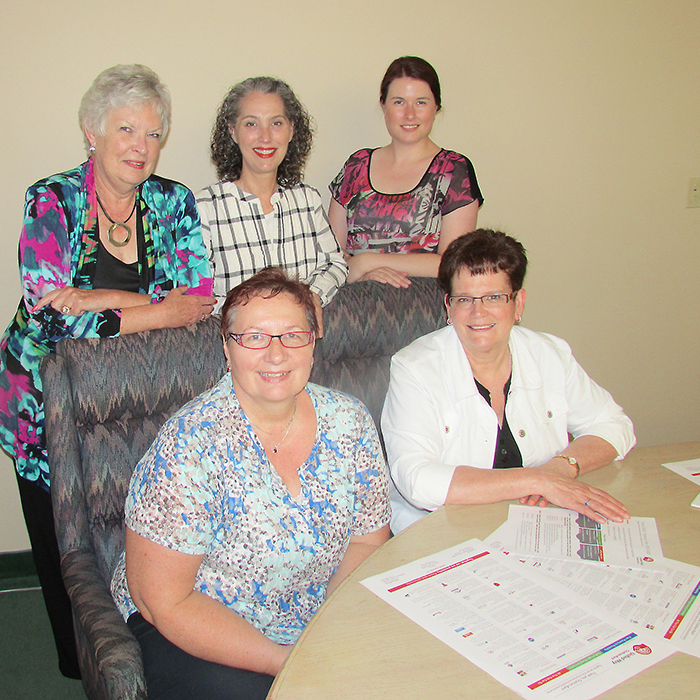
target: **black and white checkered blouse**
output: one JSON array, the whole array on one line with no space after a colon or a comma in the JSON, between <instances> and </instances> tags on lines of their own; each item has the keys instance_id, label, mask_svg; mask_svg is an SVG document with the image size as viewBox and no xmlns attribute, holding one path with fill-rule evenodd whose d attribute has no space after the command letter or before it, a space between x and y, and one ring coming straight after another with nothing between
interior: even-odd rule
<instances>
[{"instance_id":1,"label":"black and white checkered blouse","mask_svg":"<svg viewBox=\"0 0 700 700\"><path fill-rule=\"evenodd\" d=\"M273 213L264 215L260 199L245 192L232 182L222 181L201 190L196 197L201 219L203 239L208 249L214 280L214 294L217 298L217 311L229 290L262 269L272 265L280 266L306 283L318 294L323 305L327 304L346 279L348 270L338 243L331 229L317 189L304 184L278 190L272 197Z\"/></svg>"}]
</instances>

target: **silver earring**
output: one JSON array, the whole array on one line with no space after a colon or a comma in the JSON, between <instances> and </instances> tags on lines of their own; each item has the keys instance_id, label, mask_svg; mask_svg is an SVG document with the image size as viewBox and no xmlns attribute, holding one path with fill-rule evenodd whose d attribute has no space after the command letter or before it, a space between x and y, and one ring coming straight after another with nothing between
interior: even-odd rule
<instances>
[{"instance_id":1,"label":"silver earring","mask_svg":"<svg viewBox=\"0 0 700 700\"><path fill-rule=\"evenodd\" d=\"M448 325L452 325L452 321L451 318L448 317L447 322Z\"/></svg>"},{"instance_id":2,"label":"silver earring","mask_svg":"<svg viewBox=\"0 0 700 700\"><path fill-rule=\"evenodd\" d=\"M518 315L516 320L517 320L518 323L520 323L522 319L522 315Z\"/></svg>"},{"instance_id":3,"label":"silver earring","mask_svg":"<svg viewBox=\"0 0 700 700\"><path fill-rule=\"evenodd\" d=\"M89 148L89 153L92 154L96 151L96 149L94 145L91 145Z\"/></svg>"}]
</instances>

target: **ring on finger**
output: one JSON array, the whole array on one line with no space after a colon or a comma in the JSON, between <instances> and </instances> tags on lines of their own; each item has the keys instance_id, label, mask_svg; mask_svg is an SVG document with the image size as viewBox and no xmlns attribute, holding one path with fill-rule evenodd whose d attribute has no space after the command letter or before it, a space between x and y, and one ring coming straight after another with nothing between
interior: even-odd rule
<instances>
[{"instance_id":1,"label":"ring on finger","mask_svg":"<svg viewBox=\"0 0 700 700\"><path fill-rule=\"evenodd\" d=\"M70 307L66 305L64 305L63 307L62 305L61 312L63 314L68 314L70 311Z\"/></svg>"}]
</instances>

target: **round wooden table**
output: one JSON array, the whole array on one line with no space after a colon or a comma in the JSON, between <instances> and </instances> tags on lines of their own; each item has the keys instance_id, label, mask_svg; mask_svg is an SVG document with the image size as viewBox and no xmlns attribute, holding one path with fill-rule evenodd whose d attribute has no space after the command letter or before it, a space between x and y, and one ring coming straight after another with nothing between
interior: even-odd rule
<instances>
[{"instance_id":1,"label":"round wooden table","mask_svg":"<svg viewBox=\"0 0 700 700\"><path fill-rule=\"evenodd\" d=\"M486 538L507 519L509 502L482 506L449 506L439 509L391 539L341 584L307 626L271 689L268 700L410 700L472 698L500 700L520 697L361 586L359 581L472 538ZM590 484L602 488L626 504L632 516L655 517L664 553L669 558L700 566L700 511L689 505L700 490L694 483L662 467L662 463L700 458L700 442L634 449L626 459L582 477ZM605 700L646 700L693 698L700 696L700 659L679 652L602 695Z\"/></svg>"}]
</instances>

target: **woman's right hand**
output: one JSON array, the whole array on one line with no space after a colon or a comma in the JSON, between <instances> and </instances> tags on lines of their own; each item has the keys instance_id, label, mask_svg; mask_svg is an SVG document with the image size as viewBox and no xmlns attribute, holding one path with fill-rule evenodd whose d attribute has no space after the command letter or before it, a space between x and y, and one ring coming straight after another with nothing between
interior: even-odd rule
<instances>
[{"instance_id":1,"label":"woman's right hand","mask_svg":"<svg viewBox=\"0 0 700 700\"><path fill-rule=\"evenodd\" d=\"M383 264L389 260L386 255L372 252L353 255L346 255L345 259L348 265L349 271L347 283L371 280L390 284L397 288L406 288L412 283L408 278L408 272Z\"/></svg>"},{"instance_id":2,"label":"woman's right hand","mask_svg":"<svg viewBox=\"0 0 700 700\"><path fill-rule=\"evenodd\" d=\"M187 326L210 317L213 311L215 301L214 297L186 294L189 288L185 286L180 286L169 291L167 295L160 304L166 315L164 327L176 327Z\"/></svg>"},{"instance_id":3,"label":"woman's right hand","mask_svg":"<svg viewBox=\"0 0 700 700\"><path fill-rule=\"evenodd\" d=\"M48 305L63 314L77 317L86 312L101 312L118 305L112 304L115 294L114 290L102 289L81 289L70 286L66 286L51 290L38 301L31 310L33 314Z\"/></svg>"}]
</instances>

